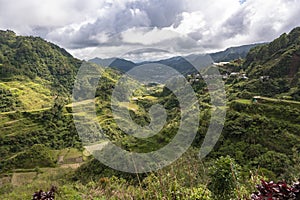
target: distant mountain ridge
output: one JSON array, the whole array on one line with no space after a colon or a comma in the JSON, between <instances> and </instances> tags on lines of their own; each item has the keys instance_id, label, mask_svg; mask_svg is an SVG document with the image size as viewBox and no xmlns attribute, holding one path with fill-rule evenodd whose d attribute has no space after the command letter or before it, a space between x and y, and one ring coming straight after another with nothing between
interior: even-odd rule
<instances>
[{"instance_id":1,"label":"distant mountain ridge","mask_svg":"<svg viewBox=\"0 0 300 200\"><path fill-rule=\"evenodd\" d=\"M126 72L132 69L137 66L145 64L160 64L168 66L172 68L185 75L187 74L196 72L196 70L193 65L195 63L190 63L191 59L194 60L198 57L200 58L205 55L197 55L193 54L183 57L179 56L161 60L155 61L147 61L139 63L135 63L131 61L125 59L117 58L110 58L106 59L96 58L89 60L90 62L98 64L103 66L107 66L115 68L121 71ZM208 54L208 58L210 56L212 62L226 62L237 59L241 58L245 58L250 50L250 49L263 44L252 44L248 45L245 45L237 47L231 47L223 51L218 52L214 53ZM200 65L202 63L198 62ZM195 66L196 68L200 66Z\"/></svg>"},{"instance_id":2,"label":"distant mountain ridge","mask_svg":"<svg viewBox=\"0 0 300 200\"><path fill-rule=\"evenodd\" d=\"M210 55L215 62L227 62L231 61L235 59L244 58L246 58L247 55L252 48L266 44L267 43L256 43L258 44L242 45L244 46L232 47L226 49L226 50L214 53L211 53Z\"/></svg>"},{"instance_id":3,"label":"distant mountain ridge","mask_svg":"<svg viewBox=\"0 0 300 200\"><path fill-rule=\"evenodd\" d=\"M119 69L117 70L125 71L125 72L130 70L136 66L139 65L131 61L119 58L109 58L107 59L95 58L88 61L102 66L107 66L115 68Z\"/></svg>"}]
</instances>

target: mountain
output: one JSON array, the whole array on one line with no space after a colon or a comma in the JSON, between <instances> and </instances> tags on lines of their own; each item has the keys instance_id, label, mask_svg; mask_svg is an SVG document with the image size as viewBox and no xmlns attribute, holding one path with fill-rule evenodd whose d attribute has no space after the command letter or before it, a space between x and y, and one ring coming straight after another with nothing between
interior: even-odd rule
<instances>
[{"instance_id":1,"label":"mountain","mask_svg":"<svg viewBox=\"0 0 300 200\"><path fill-rule=\"evenodd\" d=\"M194 72L195 69L193 67L184 57L178 56L179 57L174 57L167 59L156 61L152 61L139 63L139 65L150 64L158 64L165 65L171 67L181 73L186 74L193 72Z\"/></svg>"},{"instance_id":2,"label":"mountain","mask_svg":"<svg viewBox=\"0 0 300 200\"><path fill-rule=\"evenodd\" d=\"M242 58L240 59L246 58L247 55L249 51L253 48L257 46L260 46L266 43L261 43L259 44L254 44L246 45L235 47L231 47L227 49L224 51L217 52L215 53L211 53L210 55L215 62L228 62L237 59Z\"/></svg>"},{"instance_id":3,"label":"mountain","mask_svg":"<svg viewBox=\"0 0 300 200\"><path fill-rule=\"evenodd\" d=\"M157 61L147 61L139 63L134 63L134 62L119 58L109 58L107 59L95 58L88 61L90 62L101 65L102 66L107 66L118 69L123 72L126 72L132 69L137 66L145 65L158 64L165 65L171 67L179 72L183 74L188 74L196 71L193 67L185 58L181 57L175 57L171 58Z\"/></svg>"},{"instance_id":4,"label":"mountain","mask_svg":"<svg viewBox=\"0 0 300 200\"><path fill-rule=\"evenodd\" d=\"M262 94L270 96L276 96L280 97L284 96L299 100L300 100L300 90L299 92L300 81L300 28L295 28L288 34L284 33L281 36L270 43L252 49L247 56L244 64L243 68L249 77L253 81L249 85L244 87L249 91L254 92L258 94Z\"/></svg>"},{"instance_id":5,"label":"mountain","mask_svg":"<svg viewBox=\"0 0 300 200\"><path fill-rule=\"evenodd\" d=\"M144 65L159 64L168 66L174 69L180 73L184 75L195 73L201 68L208 66L214 62L225 62L230 61L241 58L245 58L250 49L257 46L261 45L263 44L252 44L250 45L246 45L238 47L233 47L229 48L224 51L219 52L206 55L204 54L194 54L182 57L183 56L179 56L161 60L155 61L147 61L139 63L134 63L134 62L119 58L111 58L107 59L95 58L88 61L104 66L116 68L124 72L126 72L134 68L134 67ZM208 62L208 58L210 59Z\"/></svg>"},{"instance_id":6,"label":"mountain","mask_svg":"<svg viewBox=\"0 0 300 200\"><path fill-rule=\"evenodd\" d=\"M95 58L88 61L97 64L101 66L106 66L110 67L115 68L123 72L126 72L130 70L136 66L138 65L130 61L124 59L118 58L109 58L107 59Z\"/></svg>"}]
</instances>

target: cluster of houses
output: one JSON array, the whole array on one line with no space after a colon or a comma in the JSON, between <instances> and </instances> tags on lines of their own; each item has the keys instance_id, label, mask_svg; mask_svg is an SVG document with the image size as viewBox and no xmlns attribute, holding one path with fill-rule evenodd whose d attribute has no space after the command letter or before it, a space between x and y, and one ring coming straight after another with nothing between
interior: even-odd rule
<instances>
[{"instance_id":1,"label":"cluster of houses","mask_svg":"<svg viewBox=\"0 0 300 200\"><path fill-rule=\"evenodd\" d=\"M201 78L202 78L200 74L189 74L191 75L187 75L187 78L190 83L192 83L199 82Z\"/></svg>"},{"instance_id":2,"label":"cluster of houses","mask_svg":"<svg viewBox=\"0 0 300 200\"><path fill-rule=\"evenodd\" d=\"M228 79L229 78L233 78L247 80L249 79L246 75L245 73L233 72L231 73L227 73L223 75L219 74L209 75L204 75L203 77L199 74L191 74L187 76L188 81L191 83L199 82L202 77L205 80L217 79L222 78L224 80Z\"/></svg>"},{"instance_id":3,"label":"cluster of houses","mask_svg":"<svg viewBox=\"0 0 300 200\"><path fill-rule=\"evenodd\" d=\"M229 74L226 74L226 78L227 76L226 80L227 78L231 77L235 78L242 79L246 80L249 79L246 75L245 73L235 72L233 72Z\"/></svg>"},{"instance_id":4,"label":"cluster of houses","mask_svg":"<svg viewBox=\"0 0 300 200\"><path fill-rule=\"evenodd\" d=\"M220 62L218 63L213 63L213 65L222 67L228 64L230 64L230 62Z\"/></svg>"},{"instance_id":5,"label":"cluster of houses","mask_svg":"<svg viewBox=\"0 0 300 200\"><path fill-rule=\"evenodd\" d=\"M205 79L203 80L218 79L222 78L220 79L226 80L230 78L247 80L249 79L245 73L241 72L233 72L229 73L228 71L228 73L221 75L222 74L206 75L202 76L198 73L199 74L191 74L187 76L187 78L190 83L194 83L199 82L201 78ZM221 62L217 63L213 63L213 65L220 67L223 67L231 63L229 62ZM242 61L239 59L233 62L236 62L234 63L241 64ZM269 78L270 77L262 77L262 80L265 80Z\"/></svg>"}]
</instances>

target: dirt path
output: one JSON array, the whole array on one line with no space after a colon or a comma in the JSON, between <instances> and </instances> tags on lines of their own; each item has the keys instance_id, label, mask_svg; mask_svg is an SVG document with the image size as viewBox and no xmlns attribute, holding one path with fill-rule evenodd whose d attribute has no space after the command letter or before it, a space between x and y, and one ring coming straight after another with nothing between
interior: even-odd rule
<instances>
[{"instance_id":1,"label":"dirt path","mask_svg":"<svg viewBox=\"0 0 300 200\"><path fill-rule=\"evenodd\" d=\"M80 167L84 162L81 163L67 164L60 165L59 168L67 168L76 169Z\"/></svg>"},{"instance_id":2,"label":"dirt path","mask_svg":"<svg viewBox=\"0 0 300 200\"><path fill-rule=\"evenodd\" d=\"M287 100L277 99L266 97L260 97L260 99L270 101L277 102L281 102L293 104L297 104L300 105L300 102L299 101Z\"/></svg>"}]
</instances>

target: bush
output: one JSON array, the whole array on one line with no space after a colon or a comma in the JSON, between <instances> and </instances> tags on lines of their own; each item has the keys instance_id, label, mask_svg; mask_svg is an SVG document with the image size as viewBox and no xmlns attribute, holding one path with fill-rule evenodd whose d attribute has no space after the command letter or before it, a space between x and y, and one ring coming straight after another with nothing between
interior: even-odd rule
<instances>
[{"instance_id":1,"label":"bush","mask_svg":"<svg viewBox=\"0 0 300 200\"><path fill-rule=\"evenodd\" d=\"M211 181L209 185L209 189L212 191L214 199L223 200L227 200L231 198L237 198L236 192L238 192L239 182L238 184L239 178L239 172L241 168L230 156L225 156L227 157L221 157L215 161L214 165L210 168L209 174L211 179Z\"/></svg>"},{"instance_id":2,"label":"bush","mask_svg":"<svg viewBox=\"0 0 300 200\"><path fill-rule=\"evenodd\" d=\"M55 165L55 158L53 158L50 149L41 144L37 144L33 146L28 150L19 154L15 157L12 159L7 161L9 167L14 168L18 168L31 169L37 167L54 167Z\"/></svg>"}]
</instances>

